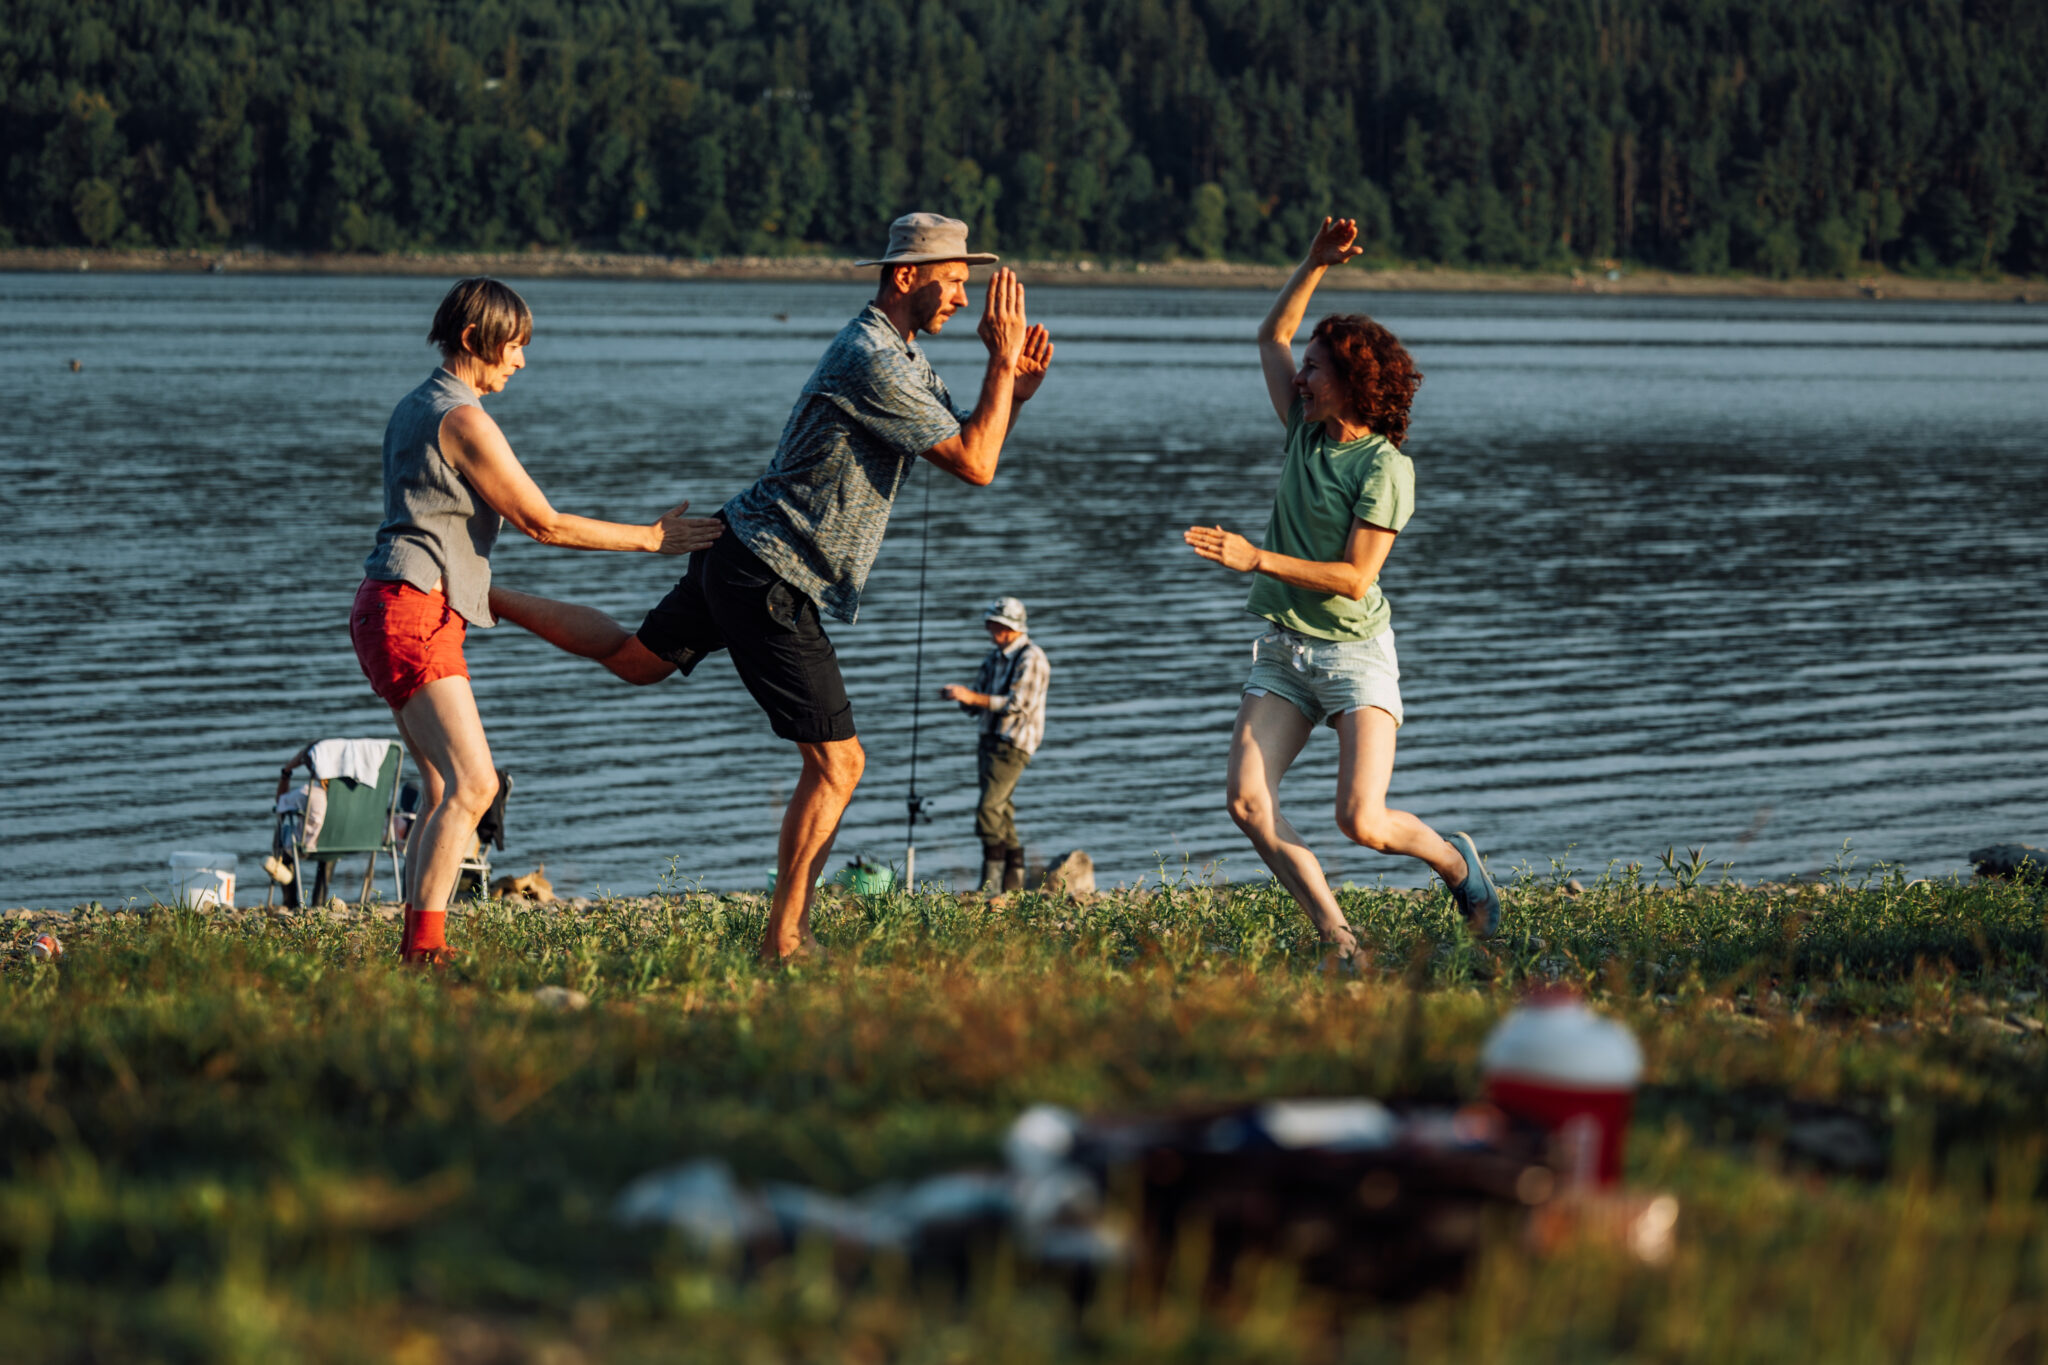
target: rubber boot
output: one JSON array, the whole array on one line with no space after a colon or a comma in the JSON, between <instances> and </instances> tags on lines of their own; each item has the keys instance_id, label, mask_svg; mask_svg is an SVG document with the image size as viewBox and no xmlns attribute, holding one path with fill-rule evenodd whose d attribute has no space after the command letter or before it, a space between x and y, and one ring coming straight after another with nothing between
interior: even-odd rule
<instances>
[{"instance_id":1,"label":"rubber boot","mask_svg":"<svg viewBox=\"0 0 2048 1365\"><path fill-rule=\"evenodd\" d=\"M985 894L994 894L1002 888L1005 871L1005 851L1001 845L984 845L980 884L978 890Z\"/></svg>"},{"instance_id":2,"label":"rubber boot","mask_svg":"<svg viewBox=\"0 0 2048 1365\"><path fill-rule=\"evenodd\" d=\"M1003 857L1002 886L1003 891L1022 891L1024 884L1024 851L1020 846L1004 849Z\"/></svg>"}]
</instances>

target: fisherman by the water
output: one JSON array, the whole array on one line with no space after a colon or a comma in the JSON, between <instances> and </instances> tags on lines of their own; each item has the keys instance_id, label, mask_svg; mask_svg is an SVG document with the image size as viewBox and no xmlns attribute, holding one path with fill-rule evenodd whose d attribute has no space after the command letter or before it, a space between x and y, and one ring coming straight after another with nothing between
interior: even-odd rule
<instances>
[{"instance_id":1,"label":"fisherman by the water","mask_svg":"<svg viewBox=\"0 0 2048 1365\"><path fill-rule=\"evenodd\" d=\"M1389 606L1379 587L1380 571L1415 506L1413 463L1401 449L1421 372L1392 332L1363 315L1330 315L1317 323L1297 369L1292 343L1315 288L1327 270L1360 255L1355 221L1325 219L1305 259L1287 282L1256 335L1269 399L1286 432L1274 504L1262 546L1217 526L1188 528L1183 538L1198 555L1254 578L1246 610L1265 619L1237 715L1229 759L1228 810L1262 858L1342 958L1356 952L1355 938L1314 854L1278 807L1280 781L1319 723L1335 728L1340 744L1336 813L1339 830L1367 849L1417 858L1442 877L1475 936L1497 932L1502 903L1469 834L1448 843L1415 815L1385 805L1403 711Z\"/></svg>"},{"instance_id":2,"label":"fisherman by the water","mask_svg":"<svg viewBox=\"0 0 2048 1365\"><path fill-rule=\"evenodd\" d=\"M1007 596L997 599L985 612L984 626L993 645L979 669L972 688L950 683L941 690L942 697L959 703L964 711L979 715L977 833L983 849L980 890L987 893L1023 889L1024 849L1015 821L1014 790L1043 739L1050 665L1043 651L1028 638L1026 607L1018 598Z\"/></svg>"},{"instance_id":3,"label":"fisherman by the water","mask_svg":"<svg viewBox=\"0 0 2048 1365\"><path fill-rule=\"evenodd\" d=\"M1019 406L1038 390L1054 353L1045 329L1026 323L1023 287L1008 269L990 279L979 333L989 356L974 410L960 412L914 339L918 332L935 334L967 303L970 267L998 257L969 251L967 224L932 213L911 213L894 221L884 256L858 264L882 267L878 295L835 338L802 390L766 472L718 513L729 532L692 560L684 577L632 633L600 610L496 588L491 603L497 614L635 684L651 684L723 648L778 736L798 746L803 771L782 819L776 885L761 955L777 961L811 947L810 908L843 814L865 767L834 646L822 627L822 616L852 624L895 499L918 457L975 486L990 483Z\"/></svg>"}]
</instances>

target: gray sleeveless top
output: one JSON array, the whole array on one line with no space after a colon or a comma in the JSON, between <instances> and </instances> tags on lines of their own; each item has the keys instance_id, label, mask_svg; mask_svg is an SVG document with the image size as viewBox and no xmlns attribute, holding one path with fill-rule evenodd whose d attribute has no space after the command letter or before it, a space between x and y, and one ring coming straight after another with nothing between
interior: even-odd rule
<instances>
[{"instance_id":1,"label":"gray sleeveless top","mask_svg":"<svg viewBox=\"0 0 2048 1365\"><path fill-rule=\"evenodd\" d=\"M439 579L452 609L473 626L489 627L490 554L503 520L442 455L439 444L440 423L456 407L480 404L475 392L447 371L439 368L396 406L387 428L383 444L384 518L364 567L366 578L402 582L428 593Z\"/></svg>"}]
</instances>

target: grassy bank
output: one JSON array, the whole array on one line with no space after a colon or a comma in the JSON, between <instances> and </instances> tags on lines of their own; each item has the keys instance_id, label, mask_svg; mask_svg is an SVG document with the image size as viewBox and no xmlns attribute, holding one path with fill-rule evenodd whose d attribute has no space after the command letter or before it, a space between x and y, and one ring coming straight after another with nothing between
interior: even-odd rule
<instances>
[{"instance_id":1,"label":"grassy bank","mask_svg":"<svg viewBox=\"0 0 2048 1365\"><path fill-rule=\"evenodd\" d=\"M395 928L375 910L279 917L89 911L58 926L68 951L52 966L24 951L44 922L19 911L0 926L0 1117L8 1161L0 1196L0 1338L18 1360L1572 1360L2036 1360L2048 1352L2048 1058L2041 888L1868 877L1797 889L1654 885L1627 873L1579 893L1525 878L1494 962L1460 945L1440 896L1371 890L1344 895L1374 961L1357 976L1325 970L1300 914L1263 885L1126 894L1085 905L1021 894L1000 905L943 895L832 901L819 925L831 963L774 973L750 962L766 909L758 897L664 896L570 910L490 903L457 926L468 960L439 983L388 966ZM1680 1195L1679 1255L1656 1271L1594 1249L1536 1261L1503 1239L1462 1292L1401 1307L1313 1302L1276 1273L1225 1306L1107 1292L1078 1317L1052 1289L994 1263L960 1299L878 1266L849 1278L806 1252L749 1277L695 1258L660 1234L615 1229L606 1209L633 1175L692 1155L723 1155L746 1179L790 1179L841 1191L994 1159L999 1134L1036 1100L1107 1112L1306 1093L1455 1098L1473 1093L1480 1040L1528 980L1578 982L1641 1036L1650 1066L1630 1159L1632 1180ZM550 1011L533 994L547 984L587 992L587 1011Z\"/></svg>"},{"instance_id":2,"label":"grassy bank","mask_svg":"<svg viewBox=\"0 0 2048 1365\"><path fill-rule=\"evenodd\" d=\"M695 258L580 251L354 253L339 254L217 250L0 248L0 271L460 276L488 274L510 278L560 278L871 283L875 271L853 267L851 258L816 256ZM1490 270L1398 264L1359 264L1330 276L1324 290L1696 297L1845 298L2048 303L2048 282L2032 278L1955 273L1937 277L1876 270L1850 278L1820 277L1777 279L1745 274L1696 275L1656 269L1574 270ZM1027 285L1278 290L1291 267L1220 261L1017 260L1010 261Z\"/></svg>"}]
</instances>

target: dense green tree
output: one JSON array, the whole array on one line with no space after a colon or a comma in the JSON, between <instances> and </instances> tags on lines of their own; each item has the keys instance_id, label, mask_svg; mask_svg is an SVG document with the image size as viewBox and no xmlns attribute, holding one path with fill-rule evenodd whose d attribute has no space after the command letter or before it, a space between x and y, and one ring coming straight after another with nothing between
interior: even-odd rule
<instances>
[{"instance_id":1,"label":"dense green tree","mask_svg":"<svg viewBox=\"0 0 2048 1365\"><path fill-rule=\"evenodd\" d=\"M1689 270L1848 274L1874 263L1930 269L2048 271L2048 8L1999 0L1495 0L722 0L390 0L0 1L0 241L44 245L244 242L333 250L571 244L683 253L873 250L888 219L913 206L952 212L1005 251L1290 258L1324 212L1360 217L1373 252L1455 263L1539 266L1623 256Z\"/></svg>"},{"instance_id":2,"label":"dense green tree","mask_svg":"<svg viewBox=\"0 0 2048 1365\"><path fill-rule=\"evenodd\" d=\"M1226 241L1228 199L1223 187L1214 182L1205 182L1195 188L1184 236L1186 245L1197 257L1214 260L1222 258Z\"/></svg>"}]
</instances>

